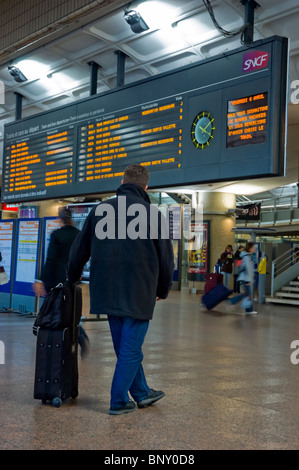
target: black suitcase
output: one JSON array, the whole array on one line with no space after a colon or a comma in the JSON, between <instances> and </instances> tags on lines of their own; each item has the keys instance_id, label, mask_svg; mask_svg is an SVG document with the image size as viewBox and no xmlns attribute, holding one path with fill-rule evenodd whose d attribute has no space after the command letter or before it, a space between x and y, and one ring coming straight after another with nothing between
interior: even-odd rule
<instances>
[{"instance_id":1,"label":"black suitcase","mask_svg":"<svg viewBox=\"0 0 299 470\"><path fill-rule=\"evenodd\" d=\"M227 288L222 284L218 284L210 291L206 294L202 296L202 302L206 307L209 310L213 308L226 299L233 291Z\"/></svg>"},{"instance_id":2,"label":"black suitcase","mask_svg":"<svg viewBox=\"0 0 299 470\"><path fill-rule=\"evenodd\" d=\"M63 330L53 330L40 328L37 334L36 357L34 392L34 399L41 399L44 404L48 401L51 401L53 406L58 407L68 398L76 398L78 395L78 331L79 327L76 326L74 339L73 337L73 328L66 328Z\"/></svg>"},{"instance_id":3,"label":"black suitcase","mask_svg":"<svg viewBox=\"0 0 299 470\"><path fill-rule=\"evenodd\" d=\"M79 324L81 313L78 315L78 307L82 309L82 290L77 285L70 288L72 295L67 297L67 302L71 304L65 310L65 296L61 296L61 301L63 305L61 309L63 317L67 310L71 309L73 317L69 326L61 328L57 326L65 324L65 317L58 321L59 304L55 303L55 321L52 325L48 321L51 312L47 309L45 313L44 322L49 327L39 326L35 326L33 332L37 336L34 393L34 399L41 399L43 403L51 401L53 406L58 407L68 398L76 398L78 395L78 346ZM40 324L43 324L43 318L39 318ZM69 323L69 315L67 315L67 323Z\"/></svg>"}]
</instances>

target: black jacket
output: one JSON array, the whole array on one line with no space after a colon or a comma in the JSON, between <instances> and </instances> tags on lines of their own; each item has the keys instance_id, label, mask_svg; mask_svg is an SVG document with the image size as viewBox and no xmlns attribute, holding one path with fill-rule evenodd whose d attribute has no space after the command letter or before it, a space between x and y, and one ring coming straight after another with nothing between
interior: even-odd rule
<instances>
[{"instance_id":1,"label":"black jacket","mask_svg":"<svg viewBox=\"0 0 299 470\"><path fill-rule=\"evenodd\" d=\"M70 249L79 232L77 228L71 225L65 225L51 233L49 245L46 260L41 273L41 279L43 282L47 291L56 286L57 284L65 282L67 278L67 268Z\"/></svg>"},{"instance_id":2,"label":"black jacket","mask_svg":"<svg viewBox=\"0 0 299 470\"><path fill-rule=\"evenodd\" d=\"M155 239L150 239L150 229L154 234L156 226L150 219L150 213L158 218L159 226L166 221L156 207L151 206L147 193L139 186L132 184L124 184L117 191L117 197L101 203L90 212L82 230L73 245L70 254L68 275L71 282L78 281L85 263L90 259L90 313L95 314L102 314L124 316L128 316L133 318L147 320L152 318L155 305L156 297L166 298L171 287L174 266L172 242L168 239L162 239L161 235ZM133 204L138 204L145 216L145 224L141 228L142 222L138 225L136 218L139 214ZM140 237L135 239L128 235L141 230L146 234L146 239ZM132 215L128 215L128 211L132 211Z\"/></svg>"},{"instance_id":3,"label":"black jacket","mask_svg":"<svg viewBox=\"0 0 299 470\"><path fill-rule=\"evenodd\" d=\"M226 252L222 253L220 258L222 263L221 270L221 272L225 272L231 274L233 270L233 268L234 256L232 252L230 253Z\"/></svg>"}]
</instances>

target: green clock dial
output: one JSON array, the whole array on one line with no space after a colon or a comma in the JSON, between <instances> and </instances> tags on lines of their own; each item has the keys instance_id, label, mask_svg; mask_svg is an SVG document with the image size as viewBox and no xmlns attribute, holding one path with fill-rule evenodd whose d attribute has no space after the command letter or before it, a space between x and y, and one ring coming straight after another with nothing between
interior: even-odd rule
<instances>
[{"instance_id":1,"label":"green clock dial","mask_svg":"<svg viewBox=\"0 0 299 470\"><path fill-rule=\"evenodd\" d=\"M191 138L193 143L196 148L203 149L209 146L214 136L215 128L215 124L213 116L207 111L203 111L194 118L191 129Z\"/></svg>"}]
</instances>

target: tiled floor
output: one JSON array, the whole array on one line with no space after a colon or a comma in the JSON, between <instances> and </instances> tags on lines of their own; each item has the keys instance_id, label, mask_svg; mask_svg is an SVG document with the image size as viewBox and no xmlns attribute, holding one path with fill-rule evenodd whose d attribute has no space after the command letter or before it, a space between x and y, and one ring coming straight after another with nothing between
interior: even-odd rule
<instances>
[{"instance_id":1,"label":"tiled floor","mask_svg":"<svg viewBox=\"0 0 299 470\"><path fill-rule=\"evenodd\" d=\"M299 338L299 313L296 307L257 304L259 315L249 318L239 314L239 307L229 308L223 303L216 310L208 312L200 307L200 296L181 292L171 292L169 300L158 302L144 345L144 367L150 387L165 390L166 396L153 406L120 416L108 415L110 386L114 368L115 360L107 321L86 322L85 327L91 341L91 353L85 361L79 360L80 381L78 399L64 402L59 409L33 399L33 389L36 339L32 332L33 320L13 313L0 313L0 340L5 344L5 364L0 364L0 449L80 449L133 450L260 449L299 449L299 366L291 363L291 342Z\"/></svg>"}]
</instances>

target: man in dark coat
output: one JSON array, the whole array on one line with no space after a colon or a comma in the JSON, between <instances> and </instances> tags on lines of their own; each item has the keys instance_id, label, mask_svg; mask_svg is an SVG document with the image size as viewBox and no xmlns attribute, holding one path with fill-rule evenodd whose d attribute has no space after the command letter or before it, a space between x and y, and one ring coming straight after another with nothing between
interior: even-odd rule
<instances>
[{"instance_id":1,"label":"man in dark coat","mask_svg":"<svg viewBox=\"0 0 299 470\"><path fill-rule=\"evenodd\" d=\"M149 176L147 169L140 165L130 165L125 171L121 186L117 191L117 197L101 203L91 211L80 234L75 241L70 252L68 277L71 282L75 282L80 278L83 267L90 257L90 310L92 314L107 314L117 360L111 389L110 414L120 414L132 411L136 408L135 401L140 408L150 405L164 396L163 392L150 389L147 384L142 365L143 354L142 347L149 323L152 318L156 300L167 298L171 285L174 266L172 244L165 228L166 221L158 209L150 205L150 200L146 192ZM130 400L128 391L134 400Z\"/></svg>"}]
</instances>

